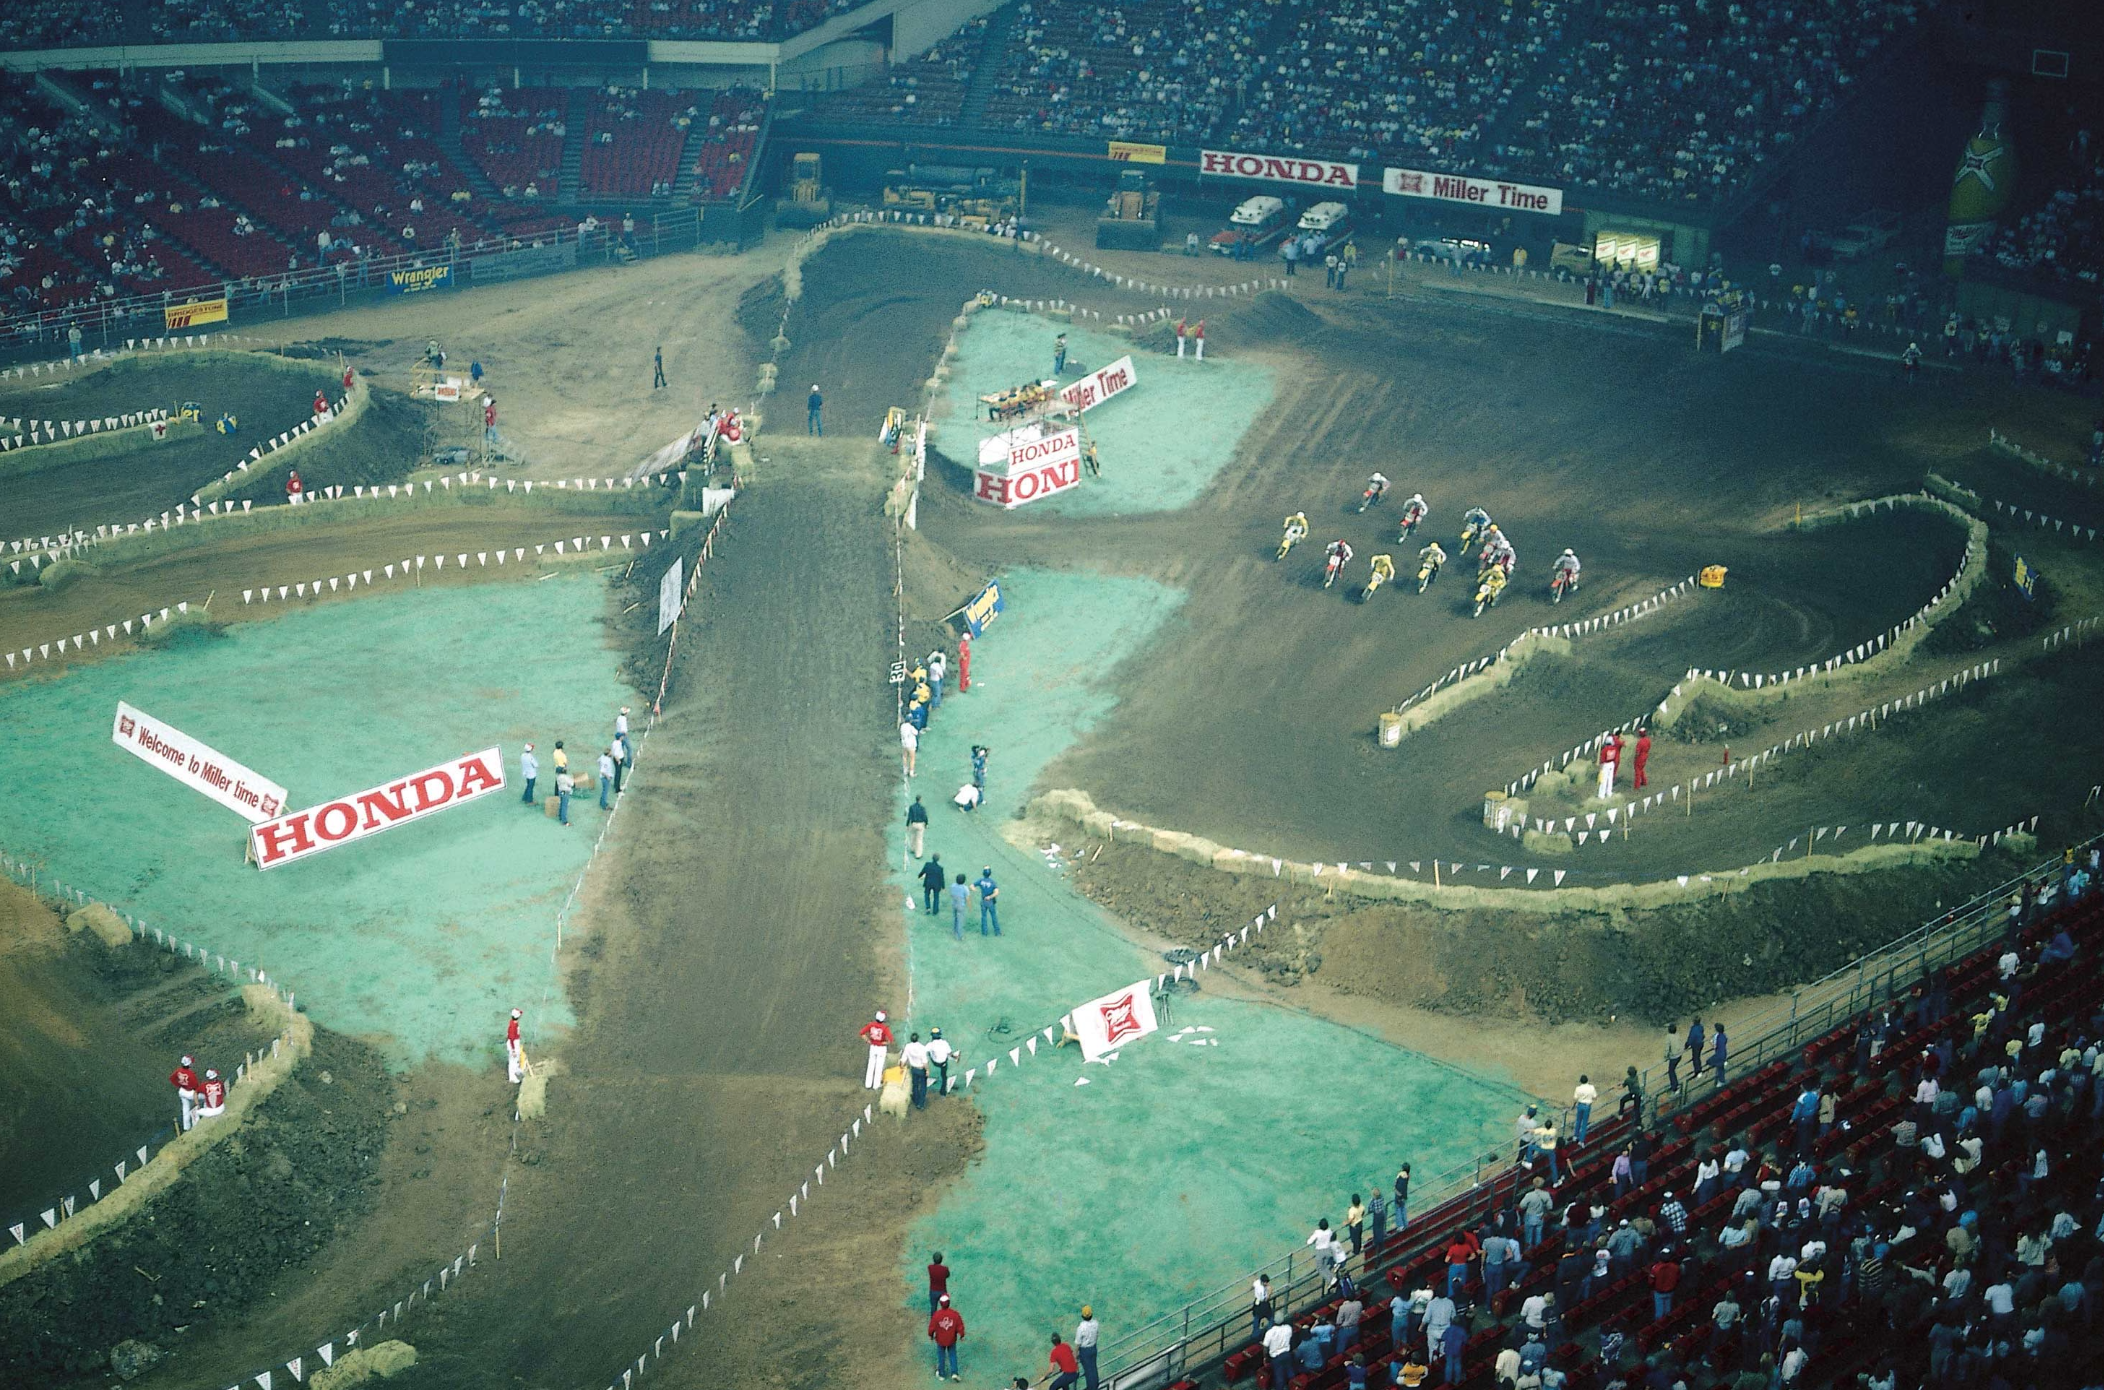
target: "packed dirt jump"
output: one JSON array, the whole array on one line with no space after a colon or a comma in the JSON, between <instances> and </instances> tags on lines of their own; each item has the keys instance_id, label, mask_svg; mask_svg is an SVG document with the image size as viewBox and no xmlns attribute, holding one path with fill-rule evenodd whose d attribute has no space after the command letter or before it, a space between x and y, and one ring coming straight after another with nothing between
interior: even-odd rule
<instances>
[{"instance_id":1,"label":"packed dirt jump","mask_svg":"<svg viewBox=\"0 0 2104 1390\"><path fill-rule=\"evenodd\" d=\"M1990 427L2061 458L2085 429L2080 401L1951 371L1911 385L1889 360L1768 335L1725 357L1695 355L1680 327L1406 277L1344 295L1136 253L1078 267L1038 243L864 227L729 259L679 258L324 317L296 335L0 376L0 419L168 419L0 453L0 706L25 794L0 807L0 1025L19 1084L1 1088L0 1356L23 1386L346 1384L376 1356L401 1387L892 1386L926 1374L924 1263L947 1252L977 1382L1040 1371L1044 1335L1093 1301L1109 1345L1279 1252L1399 1157L1465 1174L1527 1099L1653 1060L1653 1029L1692 1010L1733 1020L1919 926L2095 826L2104 741L2091 714L2104 595L2095 494L1990 444ZM503 790L268 873L243 863L243 821L104 738L123 699L316 804L496 745ZM1137 384L1084 416L1101 472L1012 511L982 500L983 398L1050 375L1064 333L1064 382L1129 356ZM895 1120L863 1086L861 1027L881 1008L903 1034L940 1024L959 1049L955 1092ZM1195 972L1159 999L1161 1033L1088 1065L1057 1034L1078 1003L1173 968ZM891 667L957 648L959 613L993 582L1004 600L932 715L908 779ZM1312 1056L1398 1102L1248 1146L1251 1117L1290 1112L1299 1078L1275 1057ZM977 908L927 911L903 824L920 796L947 876L998 880L1003 936ZM502 419L485 441L480 406L417 399L412 369L433 339L486 366ZM239 1111L178 1139L169 1071L184 1052L238 1074ZM1483 507L1518 552L1512 585L1477 617L1461 519ZM644 468L720 402L745 417L735 450ZM1602 737L1647 742L1644 784L1593 796ZM594 780L623 708L635 759L616 798ZM1549 564L1567 546L1584 560L1581 586L1552 602ZM505 1023L521 1011L525 1085L507 1079ZM974 745L987 749L980 807L958 810ZM1453 559L1420 594L1417 550L1435 539ZM77 1227L149 1168L158 1189ZM1247 946L1196 976L1193 955L1240 931ZM1205 359L1180 352L1174 321L1204 317ZM1371 556L1386 552L1399 578L1359 602ZM1235 292L1167 300L1125 276ZM1129 1236L1113 1261L1076 1254L1105 1227ZM558 804L556 740L584 779ZM1339 539L1355 558L1325 587L1321 554ZM1431 513L1403 539L1398 503L1416 492ZM1275 559L1286 516L1310 533ZM674 386L648 384L660 339Z\"/></svg>"}]
</instances>

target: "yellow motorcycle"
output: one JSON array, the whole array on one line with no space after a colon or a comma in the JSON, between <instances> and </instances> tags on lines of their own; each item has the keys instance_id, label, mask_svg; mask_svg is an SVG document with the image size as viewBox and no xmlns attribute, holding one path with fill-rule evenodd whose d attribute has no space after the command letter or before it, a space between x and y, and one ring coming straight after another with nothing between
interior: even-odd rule
<instances>
[{"instance_id":1,"label":"yellow motorcycle","mask_svg":"<svg viewBox=\"0 0 2104 1390\"><path fill-rule=\"evenodd\" d=\"M1492 565L1480 575L1474 602L1473 617L1480 617L1487 608L1494 608L1507 582L1507 578L1502 566Z\"/></svg>"}]
</instances>

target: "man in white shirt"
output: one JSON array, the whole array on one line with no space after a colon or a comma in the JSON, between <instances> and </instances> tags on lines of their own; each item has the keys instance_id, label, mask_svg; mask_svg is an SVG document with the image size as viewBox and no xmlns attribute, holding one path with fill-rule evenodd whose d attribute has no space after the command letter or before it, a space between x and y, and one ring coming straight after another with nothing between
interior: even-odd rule
<instances>
[{"instance_id":1,"label":"man in white shirt","mask_svg":"<svg viewBox=\"0 0 2104 1390\"><path fill-rule=\"evenodd\" d=\"M1588 1076L1582 1074L1573 1094L1574 1104L1574 1129L1572 1140L1574 1146L1582 1145L1586 1141L1591 1110L1598 1097L1598 1090L1590 1081Z\"/></svg>"},{"instance_id":2,"label":"man in white shirt","mask_svg":"<svg viewBox=\"0 0 2104 1390\"><path fill-rule=\"evenodd\" d=\"M936 1071L935 1094L947 1094L949 1087L948 1069L951 1061L959 1055L943 1035L940 1027L931 1028L931 1036L926 1046L927 1059Z\"/></svg>"},{"instance_id":3,"label":"man in white shirt","mask_svg":"<svg viewBox=\"0 0 2104 1390\"><path fill-rule=\"evenodd\" d=\"M918 1032L909 1034L909 1040L902 1050L902 1061L908 1071L911 1087L911 1102L915 1109L925 1109L928 1090L928 1070L930 1058L927 1046L921 1042Z\"/></svg>"}]
</instances>

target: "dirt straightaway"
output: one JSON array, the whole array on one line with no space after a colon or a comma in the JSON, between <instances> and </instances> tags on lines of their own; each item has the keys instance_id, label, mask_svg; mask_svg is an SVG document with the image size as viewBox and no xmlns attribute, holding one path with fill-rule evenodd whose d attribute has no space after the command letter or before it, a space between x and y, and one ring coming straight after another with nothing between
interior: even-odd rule
<instances>
[{"instance_id":1,"label":"dirt straightaway","mask_svg":"<svg viewBox=\"0 0 2104 1390\"><path fill-rule=\"evenodd\" d=\"M899 768L889 754L892 554L879 509L884 483L862 442L805 448L741 497L681 633L668 708L643 748L641 783L592 875L571 987L581 1026L563 1052L547 1122L526 1125L512 1173L503 1262L409 1332L425 1359L416 1383L453 1386L598 1384L615 1377L744 1251L748 1270L656 1377L685 1385L904 1383L904 1368L890 1362L897 1306L884 1281L914 1208L970 1151L969 1107L944 1107L943 1130L883 1124L841 1164L804 1217L775 1232L771 1222L871 1096L860 1089L858 1026L898 990L883 972L896 914L885 910L882 826ZM755 1259L751 1236L764 1228L769 1239Z\"/></svg>"}]
</instances>

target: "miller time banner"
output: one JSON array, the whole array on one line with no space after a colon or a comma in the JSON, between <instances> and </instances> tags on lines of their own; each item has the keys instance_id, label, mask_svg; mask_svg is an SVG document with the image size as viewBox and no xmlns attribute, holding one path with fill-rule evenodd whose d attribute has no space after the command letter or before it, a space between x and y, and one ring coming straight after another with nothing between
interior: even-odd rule
<instances>
[{"instance_id":1,"label":"miller time banner","mask_svg":"<svg viewBox=\"0 0 2104 1390\"><path fill-rule=\"evenodd\" d=\"M1383 171L1383 191L1391 195L1463 204L1502 211L1518 211L1558 217L1563 211L1563 193L1561 189L1411 169L1389 168Z\"/></svg>"}]
</instances>

